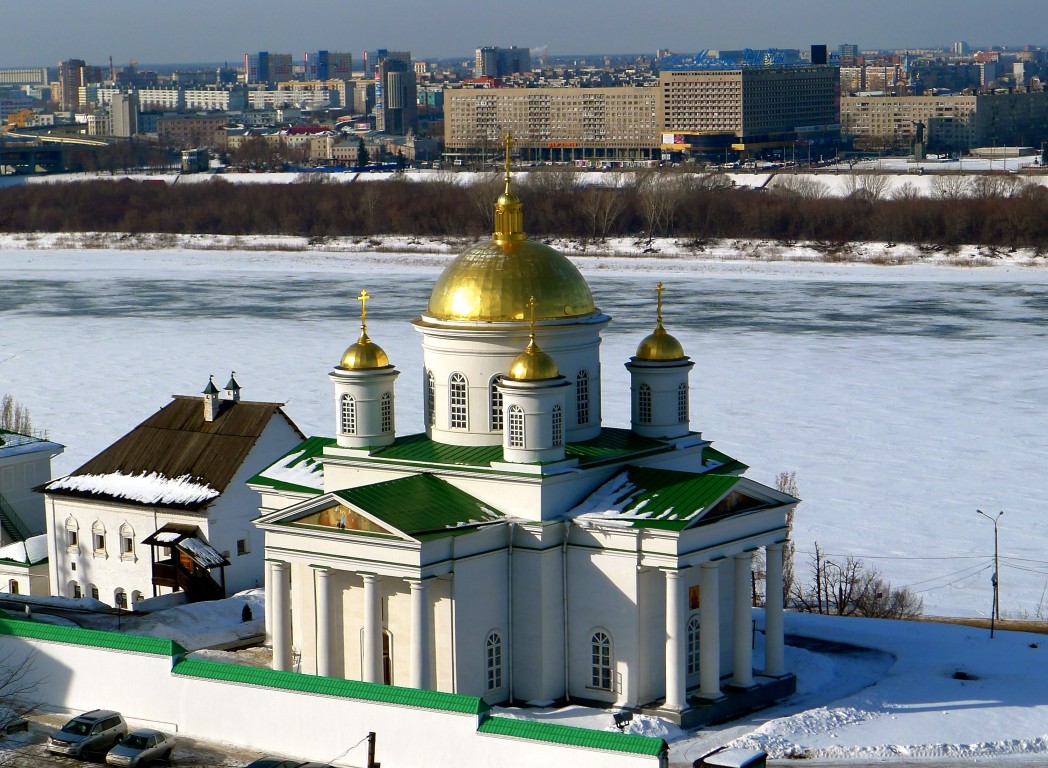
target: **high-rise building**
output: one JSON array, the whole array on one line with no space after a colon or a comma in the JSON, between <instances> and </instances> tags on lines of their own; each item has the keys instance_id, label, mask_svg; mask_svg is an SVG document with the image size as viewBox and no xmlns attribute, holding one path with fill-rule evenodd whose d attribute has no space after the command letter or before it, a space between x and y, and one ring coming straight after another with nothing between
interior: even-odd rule
<instances>
[{"instance_id":1,"label":"high-rise building","mask_svg":"<svg viewBox=\"0 0 1048 768\"><path fill-rule=\"evenodd\" d=\"M59 91L56 95L60 108L65 111L75 111L79 106L79 90L84 84L84 69L86 65L85 61L81 59L71 59L59 62L58 73L58 81Z\"/></svg>"},{"instance_id":2,"label":"high-rise building","mask_svg":"<svg viewBox=\"0 0 1048 768\"><path fill-rule=\"evenodd\" d=\"M110 104L110 129L111 135L125 138L134 136L138 134L138 123L139 109L137 93L118 93L113 95Z\"/></svg>"},{"instance_id":3,"label":"high-rise building","mask_svg":"<svg viewBox=\"0 0 1048 768\"><path fill-rule=\"evenodd\" d=\"M475 52L474 77L486 77L501 78L511 74L526 72L531 70L530 49L513 46L508 48L492 47L478 47Z\"/></svg>"},{"instance_id":4,"label":"high-rise building","mask_svg":"<svg viewBox=\"0 0 1048 768\"><path fill-rule=\"evenodd\" d=\"M417 127L417 95L416 78L410 52L379 50L376 53L377 60L375 64L375 105L376 129L388 133L402 135L415 131Z\"/></svg>"},{"instance_id":5,"label":"high-rise building","mask_svg":"<svg viewBox=\"0 0 1048 768\"><path fill-rule=\"evenodd\" d=\"M838 53L842 63L854 63L860 56L858 44L840 44L838 47Z\"/></svg>"},{"instance_id":6,"label":"high-rise building","mask_svg":"<svg viewBox=\"0 0 1048 768\"><path fill-rule=\"evenodd\" d=\"M293 75L292 54L278 54L261 51L255 54L245 54L245 83L275 83L291 80Z\"/></svg>"},{"instance_id":7,"label":"high-rise building","mask_svg":"<svg viewBox=\"0 0 1048 768\"><path fill-rule=\"evenodd\" d=\"M307 81L311 80L352 79L352 54L348 52L333 52L324 50L305 53L304 77Z\"/></svg>"}]
</instances>

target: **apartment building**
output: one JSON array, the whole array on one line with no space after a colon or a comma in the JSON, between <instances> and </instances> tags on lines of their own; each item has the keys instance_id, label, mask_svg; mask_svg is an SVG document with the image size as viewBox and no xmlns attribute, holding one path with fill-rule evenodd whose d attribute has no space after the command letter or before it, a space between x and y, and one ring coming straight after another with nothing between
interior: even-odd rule
<instances>
[{"instance_id":1,"label":"apartment building","mask_svg":"<svg viewBox=\"0 0 1048 768\"><path fill-rule=\"evenodd\" d=\"M0 68L0 85L45 85L48 81L46 68L40 67L36 68Z\"/></svg>"},{"instance_id":2,"label":"apartment building","mask_svg":"<svg viewBox=\"0 0 1048 768\"><path fill-rule=\"evenodd\" d=\"M445 155L448 159L470 161L495 158L506 133L512 133L521 160L562 162L592 159L625 160L649 160L659 158L659 140L656 120L658 89L651 87L624 86L604 88L548 87L543 88L449 89L444 94Z\"/></svg>"},{"instance_id":3,"label":"apartment building","mask_svg":"<svg viewBox=\"0 0 1048 768\"><path fill-rule=\"evenodd\" d=\"M244 60L245 82L249 84L260 83L276 83L291 80L293 76L293 66L291 54L278 54L264 51L253 54L244 54Z\"/></svg>"},{"instance_id":4,"label":"apartment building","mask_svg":"<svg viewBox=\"0 0 1048 768\"><path fill-rule=\"evenodd\" d=\"M307 80L323 81L337 79L347 80L352 78L352 55L348 52L336 52L324 50L305 53L304 72Z\"/></svg>"},{"instance_id":5,"label":"apartment building","mask_svg":"<svg viewBox=\"0 0 1048 768\"><path fill-rule=\"evenodd\" d=\"M869 148L898 148L912 146L916 133L916 123L925 125L925 139L928 150L942 152L965 151L982 146L1039 146L1048 139L1048 92L1014 88L1008 91L960 95L892 97L886 96L867 96L845 97L841 100L842 131L856 138L857 145L864 145Z\"/></svg>"},{"instance_id":6,"label":"apartment building","mask_svg":"<svg viewBox=\"0 0 1048 768\"><path fill-rule=\"evenodd\" d=\"M840 89L838 68L824 65L808 66L761 66L730 68L667 68L660 71L658 125L661 133L686 137L685 145L698 152L730 148L741 152L789 145L798 140L839 141L839 111Z\"/></svg>"},{"instance_id":7,"label":"apartment building","mask_svg":"<svg viewBox=\"0 0 1048 768\"><path fill-rule=\"evenodd\" d=\"M166 115L157 119L158 140L163 145L181 149L187 149L201 147L220 147L225 136L225 130L229 119L223 114L212 115L208 114L198 114L196 115Z\"/></svg>"}]
</instances>

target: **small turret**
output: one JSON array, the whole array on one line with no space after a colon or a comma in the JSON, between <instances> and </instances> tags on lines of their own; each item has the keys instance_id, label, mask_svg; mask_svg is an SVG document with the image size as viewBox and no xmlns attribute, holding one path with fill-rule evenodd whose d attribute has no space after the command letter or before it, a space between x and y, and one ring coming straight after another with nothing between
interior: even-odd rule
<instances>
[{"instance_id":1,"label":"small turret","mask_svg":"<svg viewBox=\"0 0 1048 768\"><path fill-rule=\"evenodd\" d=\"M213 375L210 375L208 384L202 392L203 396L204 418L205 422L213 422L218 415L220 407L219 392L213 381Z\"/></svg>"},{"instance_id":2,"label":"small turret","mask_svg":"<svg viewBox=\"0 0 1048 768\"><path fill-rule=\"evenodd\" d=\"M235 379L235 371L231 371L230 378L225 387L225 399L230 401L237 402L241 399L241 387Z\"/></svg>"}]
</instances>

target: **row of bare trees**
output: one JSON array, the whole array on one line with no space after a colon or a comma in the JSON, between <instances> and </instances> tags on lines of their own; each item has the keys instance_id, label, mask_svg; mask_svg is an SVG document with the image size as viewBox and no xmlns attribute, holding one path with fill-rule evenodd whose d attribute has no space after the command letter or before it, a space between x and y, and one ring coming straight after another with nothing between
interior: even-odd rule
<instances>
[{"instance_id":1,"label":"row of bare trees","mask_svg":"<svg viewBox=\"0 0 1048 768\"><path fill-rule=\"evenodd\" d=\"M827 197L824 186L810 176L780 176L768 190L735 189L722 174L665 173L654 171L605 174L605 185L580 185L580 176L567 170L532 174L514 187L525 205L525 227L532 237L568 237L591 242L622 235L650 243L654 237L678 237L699 245L708 238L745 238L832 243L872 241L946 247L969 244L1048 251L1048 190L1001 177L938 176L931 184L931 194L920 196L913 184L897 186L889 195L887 175L850 174L851 193L843 197ZM400 175L388 180L324 184L329 177L309 173L311 184L230 184L219 176L206 183L164 185L122 181L97 181L68 184L12 186L0 189L0 231L82 231L347 236L400 235L476 237L492 231L493 204L503 185L498 173L464 184L450 174L422 184Z\"/></svg>"},{"instance_id":2,"label":"row of bare trees","mask_svg":"<svg viewBox=\"0 0 1048 768\"><path fill-rule=\"evenodd\" d=\"M20 403L14 400L13 396L5 393L0 400L0 429L26 435L32 435L32 422L29 410Z\"/></svg>"}]
</instances>

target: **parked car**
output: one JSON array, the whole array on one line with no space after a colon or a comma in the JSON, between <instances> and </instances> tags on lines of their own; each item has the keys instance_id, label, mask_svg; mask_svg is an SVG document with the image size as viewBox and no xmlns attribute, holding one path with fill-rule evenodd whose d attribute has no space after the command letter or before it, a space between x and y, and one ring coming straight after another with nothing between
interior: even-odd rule
<instances>
[{"instance_id":1,"label":"parked car","mask_svg":"<svg viewBox=\"0 0 1048 768\"><path fill-rule=\"evenodd\" d=\"M140 729L130 733L106 754L106 762L111 765L137 768L161 760L169 760L173 751L175 742L173 738L159 731L151 729Z\"/></svg>"},{"instance_id":2,"label":"parked car","mask_svg":"<svg viewBox=\"0 0 1048 768\"><path fill-rule=\"evenodd\" d=\"M104 754L127 735L127 726L122 716L116 711L96 709L77 716L66 723L61 729L50 736L47 743L47 748L49 752L75 757L85 757L90 754Z\"/></svg>"}]
</instances>

